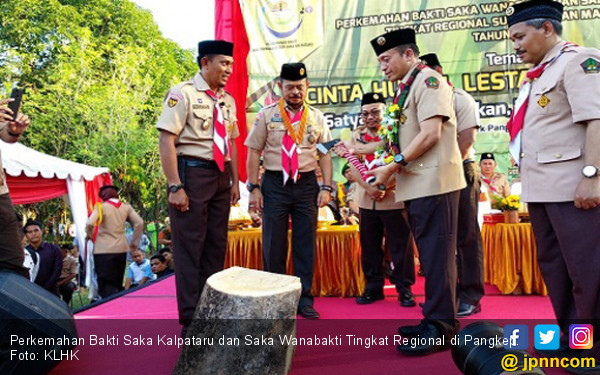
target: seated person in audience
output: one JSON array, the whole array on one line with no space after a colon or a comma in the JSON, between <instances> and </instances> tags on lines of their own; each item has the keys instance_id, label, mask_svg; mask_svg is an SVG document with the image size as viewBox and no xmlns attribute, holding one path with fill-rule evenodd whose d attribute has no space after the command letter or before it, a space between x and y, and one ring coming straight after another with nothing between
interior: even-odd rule
<instances>
[{"instance_id":1,"label":"seated person in audience","mask_svg":"<svg viewBox=\"0 0 600 375\"><path fill-rule=\"evenodd\" d=\"M493 196L507 197L511 194L509 185L506 177L504 174L494 171L497 165L495 158L493 153L482 153L480 158L481 180L482 184L486 189L488 194L488 198L492 204L492 208L495 208Z\"/></svg>"},{"instance_id":2,"label":"seated person in audience","mask_svg":"<svg viewBox=\"0 0 600 375\"><path fill-rule=\"evenodd\" d=\"M158 254L153 256L152 256L150 260L152 272L154 273L157 279L174 273L173 269L168 268L167 261L164 256Z\"/></svg>"},{"instance_id":3,"label":"seated person in audience","mask_svg":"<svg viewBox=\"0 0 600 375\"><path fill-rule=\"evenodd\" d=\"M172 245L171 232L171 228L170 219L171 218L167 217L164 222L165 224L165 228L159 232L158 237L159 248L163 248L168 247L169 249Z\"/></svg>"},{"instance_id":4,"label":"seated person in audience","mask_svg":"<svg viewBox=\"0 0 600 375\"><path fill-rule=\"evenodd\" d=\"M356 189L358 185L353 174L352 174L348 163L345 163L341 171L342 175L346 178L346 182L338 184L342 191L337 193L342 196L341 197L340 207L349 207L349 213L357 218L359 211L359 206L356 197Z\"/></svg>"},{"instance_id":5,"label":"seated person in audience","mask_svg":"<svg viewBox=\"0 0 600 375\"><path fill-rule=\"evenodd\" d=\"M71 300L73 293L77 287L74 281L77 276L78 272L78 267L76 258L70 254L71 246L67 244L63 244L61 247L61 251L63 256L63 265L61 274L59 279L57 283L61 297L65 303L69 304Z\"/></svg>"},{"instance_id":6,"label":"seated person in audience","mask_svg":"<svg viewBox=\"0 0 600 375\"><path fill-rule=\"evenodd\" d=\"M173 270L174 270L174 260L173 253L169 247L162 248L164 249L159 250L159 254L163 256L166 259L167 263L167 267Z\"/></svg>"},{"instance_id":7,"label":"seated person in audience","mask_svg":"<svg viewBox=\"0 0 600 375\"><path fill-rule=\"evenodd\" d=\"M144 256L141 250L137 249L132 253L132 257L134 261L128 266L127 271L127 276L124 289L126 290L134 287L142 285L149 280L155 279L155 276L152 272L150 262Z\"/></svg>"},{"instance_id":8,"label":"seated person in audience","mask_svg":"<svg viewBox=\"0 0 600 375\"><path fill-rule=\"evenodd\" d=\"M57 245L48 243L43 240L44 231L40 222L33 220L28 220L23 229L29 243L27 249L31 254L32 250L37 256L38 268L38 272L34 282L54 294L59 295L57 283L62 270L62 261L63 257L61 252Z\"/></svg>"}]
</instances>

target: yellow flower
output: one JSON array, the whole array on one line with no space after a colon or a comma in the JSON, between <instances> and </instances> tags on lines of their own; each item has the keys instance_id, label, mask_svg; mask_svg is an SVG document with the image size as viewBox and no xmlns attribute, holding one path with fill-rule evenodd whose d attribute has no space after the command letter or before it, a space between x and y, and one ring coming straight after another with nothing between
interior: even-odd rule
<instances>
[{"instance_id":1,"label":"yellow flower","mask_svg":"<svg viewBox=\"0 0 600 375\"><path fill-rule=\"evenodd\" d=\"M400 108L399 107L397 104L394 104L390 106L389 109L390 112L394 112L399 111Z\"/></svg>"}]
</instances>

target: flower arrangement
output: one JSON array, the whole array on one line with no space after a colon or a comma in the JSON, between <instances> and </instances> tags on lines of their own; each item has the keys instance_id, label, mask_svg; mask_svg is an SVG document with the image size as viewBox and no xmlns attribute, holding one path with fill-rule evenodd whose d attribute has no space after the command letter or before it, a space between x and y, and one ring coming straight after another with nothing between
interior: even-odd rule
<instances>
[{"instance_id":1,"label":"flower arrangement","mask_svg":"<svg viewBox=\"0 0 600 375\"><path fill-rule=\"evenodd\" d=\"M384 161L385 165L391 163L393 160L394 153L392 145L397 141L397 137L400 117L401 117L401 110L400 106L396 104L393 104L387 107L380 126L378 130L378 135L385 143L385 147L378 148L375 153L375 157Z\"/></svg>"},{"instance_id":2,"label":"flower arrangement","mask_svg":"<svg viewBox=\"0 0 600 375\"><path fill-rule=\"evenodd\" d=\"M503 211L515 211L519 209L520 205L520 197L517 195L510 195L507 197L497 196L493 196L494 204L493 203L494 208L499 209Z\"/></svg>"}]
</instances>

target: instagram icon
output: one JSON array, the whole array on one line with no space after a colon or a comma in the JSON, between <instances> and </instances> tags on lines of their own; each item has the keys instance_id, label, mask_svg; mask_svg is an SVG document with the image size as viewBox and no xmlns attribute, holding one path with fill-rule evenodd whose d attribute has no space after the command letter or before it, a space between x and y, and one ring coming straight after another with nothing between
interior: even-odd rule
<instances>
[{"instance_id":1,"label":"instagram icon","mask_svg":"<svg viewBox=\"0 0 600 375\"><path fill-rule=\"evenodd\" d=\"M569 345L571 349L592 349L593 345L593 329L592 325L586 324L576 324L570 325L569 334Z\"/></svg>"}]
</instances>

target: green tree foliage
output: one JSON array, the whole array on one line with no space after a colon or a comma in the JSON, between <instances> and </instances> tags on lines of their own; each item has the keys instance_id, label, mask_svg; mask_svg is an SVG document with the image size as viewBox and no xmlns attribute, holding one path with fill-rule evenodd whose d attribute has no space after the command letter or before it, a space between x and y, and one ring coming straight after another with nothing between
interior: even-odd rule
<instances>
[{"instance_id":1,"label":"green tree foliage","mask_svg":"<svg viewBox=\"0 0 600 375\"><path fill-rule=\"evenodd\" d=\"M26 88L23 109L32 119L32 125L23 139L24 143L42 152L90 165L110 167L115 184L121 188L121 195L128 201L147 219L157 218L165 206L165 191L157 145L158 133L154 127L161 110L165 92L178 82L192 77L197 69L192 52L183 50L177 44L164 38L149 13L127 0L1 0L0 5L0 95L6 95L15 83Z\"/></svg>"}]
</instances>

